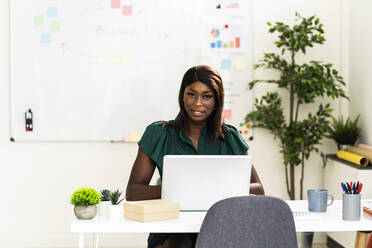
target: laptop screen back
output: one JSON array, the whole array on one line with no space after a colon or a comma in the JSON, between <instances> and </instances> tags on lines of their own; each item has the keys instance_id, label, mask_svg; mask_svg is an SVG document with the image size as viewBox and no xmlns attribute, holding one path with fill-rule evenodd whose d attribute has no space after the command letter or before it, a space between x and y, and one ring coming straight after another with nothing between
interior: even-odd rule
<instances>
[{"instance_id":1,"label":"laptop screen back","mask_svg":"<svg viewBox=\"0 0 372 248\"><path fill-rule=\"evenodd\" d=\"M249 195L251 171L251 156L247 155L167 155L164 157L162 181L162 199L180 203L181 210L194 211L205 211L216 202L223 199L231 197Z\"/></svg>"}]
</instances>

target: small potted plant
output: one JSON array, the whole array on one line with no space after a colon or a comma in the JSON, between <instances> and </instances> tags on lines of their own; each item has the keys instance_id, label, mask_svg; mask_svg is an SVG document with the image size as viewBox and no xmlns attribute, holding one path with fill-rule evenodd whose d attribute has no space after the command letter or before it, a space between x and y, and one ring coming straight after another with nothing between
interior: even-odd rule
<instances>
[{"instance_id":1,"label":"small potted plant","mask_svg":"<svg viewBox=\"0 0 372 248\"><path fill-rule=\"evenodd\" d=\"M345 149L347 145L354 145L358 138L360 137L361 133L361 128L359 128L358 123L359 119L359 115L354 119L356 120L351 120L349 116L345 122L342 116L338 117L338 119L332 117L332 122L331 127L329 133L329 138L333 139L337 144L338 146L338 150L343 150Z\"/></svg>"},{"instance_id":2,"label":"small potted plant","mask_svg":"<svg viewBox=\"0 0 372 248\"><path fill-rule=\"evenodd\" d=\"M72 194L70 202L74 207L74 213L77 218L86 220L87 219L91 219L95 217L97 213L97 206L96 206L101 200L101 196L97 191L92 188L84 188L84 187L77 190Z\"/></svg>"},{"instance_id":3,"label":"small potted plant","mask_svg":"<svg viewBox=\"0 0 372 248\"><path fill-rule=\"evenodd\" d=\"M124 210L122 205L119 204L124 200L124 198L120 199L122 192L119 191L119 189L116 190L110 193L110 199L111 205L108 205L108 211L109 219L114 220L118 220L124 216Z\"/></svg>"},{"instance_id":4,"label":"small potted plant","mask_svg":"<svg viewBox=\"0 0 372 248\"><path fill-rule=\"evenodd\" d=\"M98 206L98 215L100 216L107 217L108 215L108 206L110 203L110 197L111 191L107 189L104 189L100 191L101 195L101 202Z\"/></svg>"}]
</instances>

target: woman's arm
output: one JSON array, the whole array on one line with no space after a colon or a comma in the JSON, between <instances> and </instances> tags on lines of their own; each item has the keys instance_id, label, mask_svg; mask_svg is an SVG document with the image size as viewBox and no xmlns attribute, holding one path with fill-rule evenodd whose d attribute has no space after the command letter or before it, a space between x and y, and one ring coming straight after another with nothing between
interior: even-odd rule
<instances>
[{"instance_id":1,"label":"woman's arm","mask_svg":"<svg viewBox=\"0 0 372 248\"><path fill-rule=\"evenodd\" d=\"M250 194L259 195L263 195L265 194L264 191L262 184L260 180L257 172L254 166L252 164L251 172L250 189ZM246 155L248 155L248 152L246 152Z\"/></svg>"},{"instance_id":2,"label":"woman's arm","mask_svg":"<svg viewBox=\"0 0 372 248\"><path fill-rule=\"evenodd\" d=\"M264 195L265 193L257 172L254 166L252 164L251 173L250 190L250 194L259 195Z\"/></svg>"},{"instance_id":3,"label":"woman's arm","mask_svg":"<svg viewBox=\"0 0 372 248\"><path fill-rule=\"evenodd\" d=\"M132 168L126 191L126 200L131 201L143 200L154 199L161 199L161 185L151 186L149 184L153 174L156 167L154 161L149 158L140 147L139 147L137 156Z\"/></svg>"}]
</instances>

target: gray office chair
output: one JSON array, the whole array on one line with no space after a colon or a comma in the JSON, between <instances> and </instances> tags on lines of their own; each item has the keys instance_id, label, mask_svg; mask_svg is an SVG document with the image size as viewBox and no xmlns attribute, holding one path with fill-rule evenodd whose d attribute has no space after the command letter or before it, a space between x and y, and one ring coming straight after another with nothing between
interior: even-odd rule
<instances>
[{"instance_id":1,"label":"gray office chair","mask_svg":"<svg viewBox=\"0 0 372 248\"><path fill-rule=\"evenodd\" d=\"M270 248L292 248L297 247L296 231L292 213L288 205L282 200L277 198L265 196L244 196L242 197L235 197L222 200L216 203L209 209L201 227L196 244L195 248Z\"/></svg>"}]
</instances>

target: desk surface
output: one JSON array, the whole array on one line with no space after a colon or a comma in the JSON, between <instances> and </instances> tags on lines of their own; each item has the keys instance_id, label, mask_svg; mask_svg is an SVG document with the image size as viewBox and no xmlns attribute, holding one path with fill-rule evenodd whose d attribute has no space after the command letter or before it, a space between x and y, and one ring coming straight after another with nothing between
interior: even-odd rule
<instances>
[{"instance_id":1,"label":"desk surface","mask_svg":"<svg viewBox=\"0 0 372 248\"><path fill-rule=\"evenodd\" d=\"M159 232L199 232L203 220L207 212L181 212L179 219L144 223L123 219L115 221L97 217L92 220L79 220L74 217L73 218L71 226L71 232L80 233L136 233ZM333 205L328 208L326 213L307 213L307 200L302 201L286 201L294 213L294 217L296 229L297 232L307 232L350 231L372 231L372 219L364 218L361 210L361 221L342 221L342 201L338 200L334 201ZM295 215L297 212L300 216ZM303 217L302 213L305 213Z\"/></svg>"}]
</instances>

